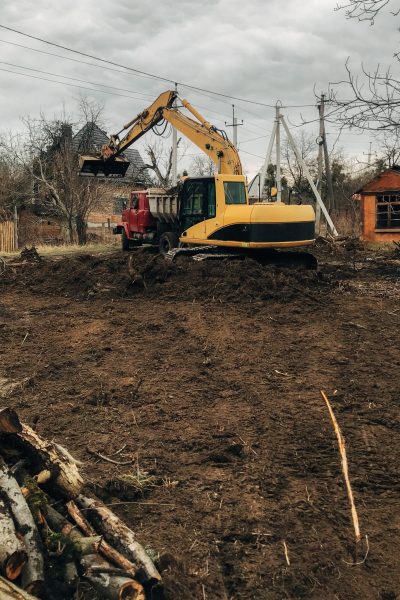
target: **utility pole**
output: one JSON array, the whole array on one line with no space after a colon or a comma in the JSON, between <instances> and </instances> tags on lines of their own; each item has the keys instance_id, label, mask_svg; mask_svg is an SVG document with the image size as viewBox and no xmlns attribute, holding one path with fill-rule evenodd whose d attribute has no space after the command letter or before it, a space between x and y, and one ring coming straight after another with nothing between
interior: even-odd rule
<instances>
[{"instance_id":1,"label":"utility pole","mask_svg":"<svg viewBox=\"0 0 400 600\"><path fill-rule=\"evenodd\" d=\"M235 114L235 106L233 103L232 107L233 117L231 125L226 122L225 121L225 126L228 127L233 127L233 143L236 149L237 147L237 128L238 126L243 125L243 119L239 124Z\"/></svg>"},{"instance_id":2,"label":"utility pole","mask_svg":"<svg viewBox=\"0 0 400 600\"><path fill-rule=\"evenodd\" d=\"M320 206L328 225L332 232L334 236L338 235L336 228L330 216L328 211L325 206L312 178L307 166L293 138L285 120L284 116L281 116L281 121L285 131L290 144L293 150L300 165L302 165L304 172L317 201Z\"/></svg>"},{"instance_id":3,"label":"utility pole","mask_svg":"<svg viewBox=\"0 0 400 600\"><path fill-rule=\"evenodd\" d=\"M317 140L318 146L318 174L317 189L321 197L322 191L322 185L323 163L323 147L324 125L324 120L323 107L321 102L318 106L319 116L319 136ZM318 236L320 232L321 207L320 204L316 201L316 232Z\"/></svg>"},{"instance_id":4,"label":"utility pole","mask_svg":"<svg viewBox=\"0 0 400 600\"><path fill-rule=\"evenodd\" d=\"M368 162L368 166L372 165L371 164L372 147L372 143L370 140L369 145Z\"/></svg>"},{"instance_id":5,"label":"utility pole","mask_svg":"<svg viewBox=\"0 0 400 600\"><path fill-rule=\"evenodd\" d=\"M275 136L276 146L276 176L277 198L277 202L281 202L282 193L281 178L281 157L280 134L280 128L281 120L280 107L277 103L276 108L276 132Z\"/></svg>"},{"instance_id":6,"label":"utility pole","mask_svg":"<svg viewBox=\"0 0 400 600\"><path fill-rule=\"evenodd\" d=\"M265 160L262 168L259 174L259 199L262 197L263 193L268 166L271 164L271 159L273 147L275 141L277 124L275 120L273 127L272 133L269 142L268 146ZM250 187L249 190L250 193Z\"/></svg>"},{"instance_id":7,"label":"utility pole","mask_svg":"<svg viewBox=\"0 0 400 600\"><path fill-rule=\"evenodd\" d=\"M367 164L368 168L371 166L372 150L372 143L370 140L369 145L369 151L368 153L364 153L362 154L367 155L368 159L367 158L368 162Z\"/></svg>"},{"instance_id":8,"label":"utility pole","mask_svg":"<svg viewBox=\"0 0 400 600\"><path fill-rule=\"evenodd\" d=\"M322 141L324 153L325 167L326 178L327 182L328 198L328 209L331 210L334 208L334 197L332 181L332 177L328 150L326 136L324 116L325 94L321 94L320 114L322 121L322 127L323 131L322 136Z\"/></svg>"},{"instance_id":9,"label":"utility pole","mask_svg":"<svg viewBox=\"0 0 400 600\"><path fill-rule=\"evenodd\" d=\"M177 131L174 126L172 129L172 145L171 168L171 183L174 188L177 184ZM175 82L175 91L177 94L177 85ZM176 106L176 99L174 102L174 106Z\"/></svg>"}]
</instances>

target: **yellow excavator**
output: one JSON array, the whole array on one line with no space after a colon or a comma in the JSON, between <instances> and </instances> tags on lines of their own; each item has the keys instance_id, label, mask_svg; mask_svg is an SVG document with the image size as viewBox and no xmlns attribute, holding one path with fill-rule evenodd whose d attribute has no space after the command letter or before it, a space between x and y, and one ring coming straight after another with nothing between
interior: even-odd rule
<instances>
[{"instance_id":1,"label":"yellow excavator","mask_svg":"<svg viewBox=\"0 0 400 600\"><path fill-rule=\"evenodd\" d=\"M212 248L218 252L260 254L267 250L291 248L312 245L315 239L315 214L312 205L287 205L281 202L261 202L249 203L246 181L237 149L229 140L225 132L218 129L202 117L188 101L178 98L176 91L165 91L150 106L127 124L103 146L100 155L80 155L80 174L107 177L123 177L130 163L123 157L124 151L148 131L164 121L169 123L196 145L214 161L219 173L210 177L186 177L179 187L176 218L168 221L169 232L165 230L165 219L160 221L159 239L163 241L162 247L167 253L177 246L208 251ZM185 108L191 115L183 114L180 108ZM178 99L183 106L176 106Z\"/></svg>"}]
</instances>

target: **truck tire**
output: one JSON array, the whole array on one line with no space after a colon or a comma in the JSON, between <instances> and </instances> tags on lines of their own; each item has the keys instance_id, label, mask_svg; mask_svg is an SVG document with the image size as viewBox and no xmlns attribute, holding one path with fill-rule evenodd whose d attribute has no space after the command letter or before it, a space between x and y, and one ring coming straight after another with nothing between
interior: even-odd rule
<instances>
[{"instance_id":1,"label":"truck tire","mask_svg":"<svg viewBox=\"0 0 400 600\"><path fill-rule=\"evenodd\" d=\"M129 239L126 234L125 229L123 229L121 233L121 246L123 251L129 251L130 249L130 243Z\"/></svg>"},{"instance_id":2,"label":"truck tire","mask_svg":"<svg viewBox=\"0 0 400 600\"><path fill-rule=\"evenodd\" d=\"M169 251L178 246L179 240L178 236L175 232L169 231L162 234L159 241L159 251L161 255L165 256Z\"/></svg>"}]
</instances>

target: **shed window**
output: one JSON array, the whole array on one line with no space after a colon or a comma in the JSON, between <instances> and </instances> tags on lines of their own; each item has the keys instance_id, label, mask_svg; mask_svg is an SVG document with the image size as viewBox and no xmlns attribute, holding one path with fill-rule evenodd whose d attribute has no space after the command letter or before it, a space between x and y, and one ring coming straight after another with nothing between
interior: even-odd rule
<instances>
[{"instance_id":1,"label":"shed window","mask_svg":"<svg viewBox=\"0 0 400 600\"><path fill-rule=\"evenodd\" d=\"M400 192L398 193L387 193L377 194L376 199L376 229L400 229Z\"/></svg>"}]
</instances>

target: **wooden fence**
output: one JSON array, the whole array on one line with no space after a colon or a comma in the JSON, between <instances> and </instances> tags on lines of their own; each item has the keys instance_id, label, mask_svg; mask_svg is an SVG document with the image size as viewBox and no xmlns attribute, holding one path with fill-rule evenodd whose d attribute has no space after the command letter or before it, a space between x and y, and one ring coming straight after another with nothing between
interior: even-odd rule
<instances>
[{"instance_id":1,"label":"wooden fence","mask_svg":"<svg viewBox=\"0 0 400 600\"><path fill-rule=\"evenodd\" d=\"M11 252L16 251L15 244L15 236L14 223L11 221L6 221L4 222L0 222L0 253Z\"/></svg>"}]
</instances>

